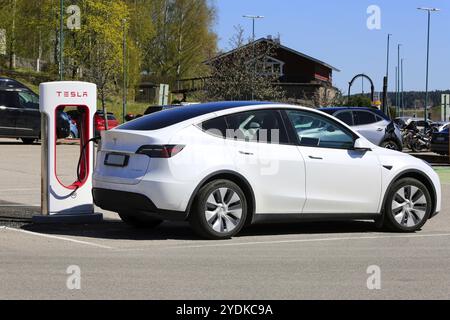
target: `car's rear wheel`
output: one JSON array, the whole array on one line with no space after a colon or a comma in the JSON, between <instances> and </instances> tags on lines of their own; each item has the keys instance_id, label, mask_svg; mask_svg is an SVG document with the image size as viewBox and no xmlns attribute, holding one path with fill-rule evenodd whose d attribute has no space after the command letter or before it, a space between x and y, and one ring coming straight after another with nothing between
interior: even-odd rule
<instances>
[{"instance_id":1,"label":"car's rear wheel","mask_svg":"<svg viewBox=\"0 0 450 320\"><path fill-rule=\"evenodd\" d=\"M21 138L22 142L26 145L30 145L34 143L37 140L34 138Z\"/></svg>"},{"instance_id":2,"label":"car's rear wheel","mask_svg":"<svg viewBox=\"0 0 450 320\"><path fill-rule=\"evenodd\" d=\"M430 193L425 185L416 179L410 178L406 178L398 181L390 188L384 208L385 212L384 222L386 227L393 231L404 232L414 232L421 229L428 219L431 213L432 207L432 201Z\"/></svg>"},{"instance_id":3,"label":"car's rear wheel","mask_svg":"<svg viewBox=\"0 0 450 320\"><path fill-rule=\"evenodd\" d=\"M247 216L247 202L245 194L237 184L227 180L216 180L205 185L198 193L189 218L190 223L195 232L200 236L204 238L215 240L229 239L239 233L245 224Z\"/></svg>"},{"instance_id":4,"label":"car's rear wheel","mask_svg":"<svg viewBox=\"0 0 450 320\"><path fill-rule=\"evenodd\" d=\"M139 216L129 213L124 212L120 212L118 213L122 221L134 227L139 228L155 228L160 225L163 221L161 220L156 219L144 216Z\"/></svg>"},{"instance_id":5,"label":"car's rear wheel","mask_svg":"<svg viewBox=\"0 0 450 320\"><path fill-rule=\"evenodd\" d=\"M388 149L397 151L401 151L401 149L399 145L394 141L392 140L385 140L381 145L381 147Z\"/></svg>"}]
</instances>

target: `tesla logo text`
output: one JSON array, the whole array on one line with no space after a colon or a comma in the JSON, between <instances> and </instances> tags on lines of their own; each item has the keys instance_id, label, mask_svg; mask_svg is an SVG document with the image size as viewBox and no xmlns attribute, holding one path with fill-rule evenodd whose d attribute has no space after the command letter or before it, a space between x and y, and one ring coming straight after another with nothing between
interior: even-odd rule
<instances>
[{"instance_id":1,"label":"tesla logo text","mask_svg":"<svg viewBox=\"0 0 450 320\"><path fill-rule=\"evenodd\" d=\"M56 92L58 97L73 98L87 98L88 96L88 92L72 91L58 91Z\"/></svg>"}]
</instances>

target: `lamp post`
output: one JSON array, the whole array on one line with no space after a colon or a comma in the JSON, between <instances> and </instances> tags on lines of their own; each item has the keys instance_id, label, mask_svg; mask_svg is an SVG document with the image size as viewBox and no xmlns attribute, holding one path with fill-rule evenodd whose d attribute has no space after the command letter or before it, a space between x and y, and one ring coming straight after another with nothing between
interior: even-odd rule
<instances>
[{"instance_id":1,"label":"lamp post","mask_svg":"<svg viewBox=\"0 0 450 320\"><path fill-rule=\"evenodd\" d=\"M386 76L384 77L383 92L383 110L385 114L389 114L388 109L388 90L389 68L390 48L390 38L392 35L393 34L388 34L387 43L387 57Z\"/></svg>"},{"instance_id":2,"label":"lamp post","mask_svg":"<svg viewBox=\"0 0 450 320\"><path fill-rule=\"evenodd\" d=\"M401 73L400 78L401 84L400 88L401 86L400 93L401 91L400 98L400 102L402 113L402 117L404 114L404 107L405 109L404 102L404 80L403 76L404 72L404 67L403 65L404 59L401 59Z\"/></svg>"},{"instance_id":3,"label":"lamp post","mask_svg":"<svg viewBox=\"0 0 450 320\"><path fill-rule=\"evenodd\" d=\"M396 98L397 114L399 114L400 108L399 109L400 103L400 49L402 45L403 44L398 44L398 54L397 73L397 91Z\"/></svg>"},{"instance_id":4,"label":"lamp post","mask_svg":"<svg viewBox=\"0 0 450 320\"><path fill-rule=\"evenodd\" d=\"M243 15L243 17L248 19L252 19L252 32L253 50L253 54L254 72L252 82L252 100L254 100L254 81L256 76L257 70L256 56L255 47L255 20L258 19L263 19L264 17L265 16L255 15Z\"/></svg>"},{"instance_id":5,"label":"lamp post","mask_svg":"<svg viewBox=\"0 0 450 320\"><path fill-rule=\"evenodd\" d=\"M126 28L126 24L127 20L123 18L123 119L122 119L124 124L127 110L127 42L126 44L127 39Z\"/></svg>"},{"instance_id":6,"label":"lamp post","mask_svg":"<svg viewBox=\"0 0 450 320\"><path fill-rule=\"evenodd\" d=\"M59 60L60 65L59 66L60 80L63 81L64 79L64 60L63 62L64 54L63 52L64 48L64 29L63 31L64 25L64 0L60 0L60 23L59 44Z\"/></svg>"},{"instance_id":7,"label":"lamp post","mask_svg":"<svg viewBox=\"0 0 450 320\"><path fill-rule=\"evenodd\" d=\"M426 122L427 120L427 116L428 98L428 94L429 74L429 56L430 36L431 15L432 12L436 12L441 10L437 8L431 8L419 7L418 10L420 10L427 11L428 21L427 42L427 51L426 72L426 88L425 103L425 107L424 114L425 112L424 118Z\"/></svg>"}]
</instances>

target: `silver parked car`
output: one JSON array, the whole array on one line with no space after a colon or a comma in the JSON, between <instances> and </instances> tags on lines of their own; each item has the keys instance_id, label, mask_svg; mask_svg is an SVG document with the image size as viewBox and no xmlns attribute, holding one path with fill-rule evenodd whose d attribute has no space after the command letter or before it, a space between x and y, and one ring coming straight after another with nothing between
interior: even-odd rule
<instances>
[{"instance_id":1,"label":"silver parked car","mask_svg":"<svg viewBox=\"0 0 450 320\"><path fill-rule=\"evenodd\" d=\"M403 141L401 131L397 125L392 121L381 111L375 108L357 107L328 107L326 108L321 108L320 110L334 116L350 126L356 131L363 135L366 139L375 144L382 147L399 151L403 151Z\"/></svg>"}]
</instances>

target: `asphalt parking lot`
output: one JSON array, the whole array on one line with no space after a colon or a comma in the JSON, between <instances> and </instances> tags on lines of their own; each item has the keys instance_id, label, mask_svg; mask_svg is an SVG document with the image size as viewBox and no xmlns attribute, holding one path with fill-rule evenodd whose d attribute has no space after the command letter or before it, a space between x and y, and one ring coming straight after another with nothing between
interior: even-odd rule
<instances>
[{"instance_id":1,"label":"asphalt parking lot","mask_svg":"<svg viewBox=\"0 0 450 320\"><path fill-rule=\"evenodd\" d=\"M166 223L155 230L133 229L120 222L114 214L104 212L105 220L102 224L86 226L42 226L29 224L30 215L39 213L40 193L40 145L25 146L12 140L0 140L1 161L0 166L0 299L284 299L450 299L450 179L443 180L443 211L416 234L379 233L369 222L303 223L252 226L235 239L221 242L205 241L196 238L186 223ZM66 272L70 266L78 266L81 277L81 289L70 290L67 284L70 275ZM380 290L370 290L367 284L370 266L380 267ZM76 158L77 146L60 146L69 162ZM74 170L69 166L61 164L61 176L68 179Z\"/></svg>"}]
</instances>

